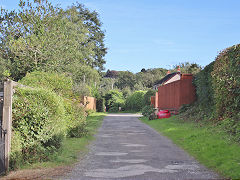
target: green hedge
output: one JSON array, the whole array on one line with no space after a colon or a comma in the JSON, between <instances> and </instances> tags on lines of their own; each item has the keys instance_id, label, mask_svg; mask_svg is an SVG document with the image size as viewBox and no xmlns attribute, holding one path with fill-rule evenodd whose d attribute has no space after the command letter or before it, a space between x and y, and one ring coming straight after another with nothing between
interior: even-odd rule
<instances>
[{"instance_id":1,"label":"green hedge","mask_svg":"<svg viewBox=\"0 0 240 180\"><path fill-rule=\"evenodd\" d=\"M217 57L215 61L214 68L212 73L213 79L213 84L215 93L214 93L216 108L216 112L218 117L237 117L237 115L239 119L240 111L240 44L233 46L221 52Z\"/></svg>"},{"instance_id":2,"label":"green hedge","mask_svg":"<svg viewBox=\"0 0 240 180\"><path fill-rule=\"evenodd\" d=\"M48 90L42 89L21 88L17 88L13 98L13 123L12 121L13 134L11 154L12 155L11 164L12 168L16 167L20 162L18 161L23 161L25 163L29 163L46 159L48 154L54 151L60 147L62 139L65 137L67 128L67 122L65 117L65 113L64 102L63 98ZM21 160L18 155L23 158Z\"/></svg>"},{"instance_id":3,"label":"green hedge","mask_svg":"<svg viewBox=\"0 0 240 180\"><path fill-rule=\"evenodd\" d=\"M196 88L197 100L197 105L200 111L204 114L210 116L214 114L215 109L214 100L214 96L213 81L211 73L212 73L214 65L215 62L212 62L203 69L203 70L196 74L196 75L194 79L194 83Z\"/></svg>"},{"instance_id":4,"label":"green hedge","mask_svg":"<svg viewBox=\"0 0 240 180\"><path fill-rule=\"evenodd\" d=\"M144 106L145 102L144 101L144 96L146 93L146 91L136 91L126 99L125 108L127 109L125 110L141 111Z\"/></svg>"},{"instance_id":5,"label":"green hedge","mask_svg":"<svg viewBox=\"0 0 240 180\"><path fill-rule=\"evenodd\" d=\"M86 123L86 114L83 107L78 103L77 99L72 92L72 81L70 77L67 77L63 74L40 72L33 72L22 79L20 82L28 87L18 87L13 97L13 131L10 164L11 168L16 168L23 164L47 160L50 154L52 154L60 148L63 138L67 136L72 137L81 137L87 134Z\"/></svg>"},{"instance_id":6,"label":"green hedge","mask_svg":"<svg viewBox=\"0 0 240 180\"><path fill-rule=\"evenodd\" d=\"M72 97L73 93L72 91L73 89L73 83L72 78L67 76L64 74L60 74L53 72L44 72L34 71L36 72L29 73L22 79L18 82L20 83L27 86L38 88L40 87L48 89L53 91L57 93L59 95L68 98Z\"/></svg>"},{"instance_id":7,"label":"green hedge","mask_svg":"<svg viewBox=\"0 0 240 180\"><path fill-rule=\"evenodd\" d=\"M72 137L81 137L86 135L87 134L86 123L86 114L84 110L84 107L79 105L78 103L70 101L65 99L64 104L65 109L66 113L67 127L67 136Z\"/></svg>"},{"instance_id":8,"label":"green hedge","mask_svg":"<svg viewBox=\"0 0 240 180\"><path fill-rule=\"evenodd\" d=\"M184 107L180 110L184 111L181 116L187 119L191 119L196 121L200 120L200 121L204 120L217 122L221 127L222 125L224 131L231 133L236 139L238 142L240 139L240 45L235 45L224 50L216 57L215 61L206 66L204 69L195 76L194 83L196 87L197 99L193 106L189 107Z\"/></svg>"}]
</instances>

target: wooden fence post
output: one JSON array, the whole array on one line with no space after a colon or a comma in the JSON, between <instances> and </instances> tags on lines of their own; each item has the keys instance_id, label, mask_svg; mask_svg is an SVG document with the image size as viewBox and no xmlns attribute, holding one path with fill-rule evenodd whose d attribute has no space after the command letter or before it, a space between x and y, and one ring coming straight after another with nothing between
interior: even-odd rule
<instances>
[{"instance_id":1,"label":"wooden fence post","mask_svg":"<svg viewBox=\"0 0 240 180\"><path fill-rule=\"evenodd\" d=\"M6 129L5 142L5 162L6 172L8 171L9 165L10 150L11 142L11 135L12 117L12 104L13 86L13 81L9 80L8 80L4 82L4 96L3 109L3 113L2 126L5 131Z\"/></svg>"}]
</instances>

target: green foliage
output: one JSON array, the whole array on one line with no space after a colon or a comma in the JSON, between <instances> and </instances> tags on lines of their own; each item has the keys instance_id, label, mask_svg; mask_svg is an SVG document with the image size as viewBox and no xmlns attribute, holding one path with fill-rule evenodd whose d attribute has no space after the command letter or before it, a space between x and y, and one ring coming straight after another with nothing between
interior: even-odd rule
<instances>
[{"instance_id":1,"label":"green foliage","mask_svg":"<svg viewBox=\"0 0 240 180\"><path fill-rule=\"evenodd\" d=\"M68 97L68 98L72 96L73 93L72 92L73 83L71 77L68 77L64 74L55 73L45 72L40 72L36 71L36 72L29 73L22 79L18 82L20 83L27 86L36 88L41 87L53 91L59 95L61 96Z\"/></svg>"},{"instance_id":2,"label":"green foliage","mask_svg":"<svg viewBox=\"0 0 240 180\"><path fill-rule=\"evenodd\" d=\"M13 123L12 125L15 136L13 139L13 144L18 144L15 149L15 156L13 150L12 157L17 156L19 148L21 147L21 154L24 161L30 163L38 160L42 160L46 158L48 153L54 151L58 148L61 143L62 139L66 134L67 126L65 119L64 99L56 95L55 93L45 89L18 88L14 94L13 103ZM48 142L55 142L54 144Z\"/></svg>"},{"instance_id":3,"label":"green foliage","mask_svg":"<svg viewBox=\"0 0 240 180\"><path fill-rule=\"evenodd\" d=\"M221 52L217 57L215 61L214 68L212 72L214 92L214 96L216 105L216 113L218 117L222 117L237 118L240 109L240 54L240 44L233 46Z\"/></svg>"},{"instance_id":4,"label":"green foliage","mask_svg":"<svg viewBox=\"0 0 240 180\"><path fill-rule=\"evenodd\" d=\"M106 114L102 113L92 113L94 114L90 114L87 118L86 125L86 127L88 130L87 136L86 136L79 138L72 138L68 137L63 140L62 146L58 152L50 155L48 160L43 162L37 162L32 164L24 165L24 169L34 169L32 170L38 169L45 168L43 169L49 168L53 168L57 166L67 166L72 165L84 156L88 151L87 145L93 140L94 140L94 133L95 135L98 128L99 128L103 119ZM21 176L17 178L21 179ZM46 178L44 175L44 179Z\"/></svg>"},{"instance_id":5,"label":"green foliage","mask_svg":"<svg viewBox=\"0 0 240 180\"><path fill-rule=\"evenodd\" d=\"M116 81L116 79L112 78L102 78L100 83L99 92L103 97L104 95L115 87L114 85Z\"/></svg>"},{"instance_id":6,"label":"green foliage","mask_svg":"<svg viewBox=\"0 0 240 180\"><path fill-rule=\"evenodd\" d=\"M210 116L214 114L215 109L213 108L215 107L214 100L214 95L213 82L211 72L212 74L214 63L216 62L213 62L208 65L201 71L195 75L194 82L193 82L196 88L197 100L197 104L199 110L206 115Z\"/></svg>"},{"instance_id":7,"label":"green foliage","mask_svg":"<svg viewBox=\"0 0 240 180\"><path fill-rule=\"evenodd\" d=\"M145 103L144 102L144 96L146 93L146 91L136 91L126 99L126 101L125 106L126 110L131 110L138 111L142 110L142 107L143 109Z\"/></svg>"},{"instance_id":8,"label":"green foliage","mask_svg":"<svg viewBox=\"0 0 240 180\"><path fill-rule=\"evenodd\" d=\"M144 100L144 105L150 105L151 103L151 96L155 96L156 92L155 90L151 89L147 91L144 95L144 99L143 102Z\"/></svg>"},{"instance_id":9,"label":"green foliage","mask_svg":"<svg viewBox=\"0 0 240 180\"><path fill-rule=\"evenodd\" d=\"M72 91L72 79L63 74L40 72L33 72L24 77L20 82L28 86L26 87L18 87L14 95L13 104L13 134L11 160L11 167L15 168L24 163L32 163L38 161L45 161L60 148L63 140L66 136L71 137L84 137L88 132L86 125L86 114L83 106L80 105Z\"/></svg>"},{"instance_id":10,"label":"green foliage","mask_svg":"<svg viewBox=\"0 0 240 180\"><path fill-rule=\"evenodd\" d=\"M117 88L122 89L127 88L125 87L129 87L132 91L133 90L136 83L135 76L132 72L126 71L120 71L119 73L118 71L118 76L117 80L115 84Z\"/></svg>"},{"instance_id":11,"label":"green foliage","mask_svg":"<svg viewBox=\"0 0 240 180\"><path fill-rule=\"evenodd\" d=\"M21 166L23 158L22 149L22 142L23 144L22 140L21 135L19 131L12 131L11 140L11 144L10 159L9 163L10 168L16 168Z\"/></svg>"},{"instance_id":12,"label":"green foliage","mask_svg":"<svg viewBox=\"0 0 240 180\"><path fill-rule=\"evenodd\" d=\"M186 73L195 74L199 73L202 69L203 68L199 65L195 63L185 62L183 63L178 64L180 65L175 65L173 69L174 72L176 72L178 68L179 66L180 68L181 73Z\"/></svg>"},{"instance_id":13,"label":"green foliage","mask_svg":"<svg viewBox=\"0 0 240 180\"><path fill-rule=\"evenodd\" d=\"M142 111L142 115L149 118L151 114L153 114L155 110L153 106L151 105L147 105L143 107Z\"/></svg>"},{"instance_id":14,"label":"green foliage","mask_svg":"<svg viewBox=\"0 0 240 180\"><path fill-rule=\"evenodd\" d=\"M142 84L143 87L148 88L152 88L155 82L161 79L166 75L167 71L166 69L160 68L152 68L154 69L149 69L145 70L145 69L140 72L136 74L136 79L139 87ZM139 90L141 89L137 89L135 90Z\"/></svg>"},{"instance_id":15,"label":"green foliage","mask_svg":"<svg viewBox=\"0 0 240 180\"><path fill-rule=\"evenodd\" d=\"M94 84L95 83L99 83L100 81L100 76L98 71L94 69L89 66L83 65L84 66L80 65L82 66L77 67L79 66L73 66L74 70L70 70L73 72L73 81L75 84L86 83L88 85Z\"/></svg>"},{"instance_id":16,"label":"green foliage","mask_svg":"<svg viewBox=\"0 0 240 180\"><path fill-rule=\"evenodd\" d=\"M1 37L0 44L1 54L0 61L10 61L10 65L6 66L9 68L12 77L16 80L18 80L25 76L26 72L39 71L46 71L71 72L73 66L85 65L98 68L101 70L105 62L103 58L106 53L106 49L103 41L104 37L104 33L101 29L101 23L99 20L98 13L90 11L81 4L73 5L65 10L55 7L46 0L40 1L20 1L18 11L8 11L3 9L1 12L0 29Z\"/></svg>"},{"instance_id":17,"label":"green foliage","mask_svg":"<svg viewBox=\"0 0 240 180\"><path fill-rule=\"evenodd\" d=\"M215 61L206 66L203 70L196 74L194 81L196 88L197 98L197 102L192 105L192 107L185 108L185 112L180 113L183 119L191 119L195 121L215 121L219 125L227 132L233 135L238 142L240 138L239 130L240 128L240 121L239 117L240 113L240 70L239 72L240 64L240 45L236 45L222 51L216 58Z\"/></svg>"},{"instance_id":18,"label":"green foliage","mask_svg":"<svg viewBox=\"0 0 240 180\"><path fill-rule=\"evenodd\" d=\"M123 89L122 88L122 92L125 99L132 94L132 90L128 87L127 87Z\"/></svg>"},{"instance_id":19,"label":"green foliage","mask_svg":"<svg viewBox=\"0 0 240 180\"><path fill-rule=\"evenodd\" d=\"M87 134L86 123L86 115L84 111L84 107L76 103L78 102L73 102L69 100L65 99L64 101L64 105L66 113L67 129L67 135L70 137L82 137Z\"/></svg>"},{"instance_id":20,"label":"green foliage","mask_svg":"<svg viewBox=\"0 0 240 180\"><path fill-rule=\"evenodd\" d=\"M111 89L116 88L117 88L123 91L124 95L125 98L133 92L131 91L142 90L146 90L153 87L155 81L157 81L164 77L166 74L167 70L162 68L156 68L152 69L145 69L142 71L135 74L131 72L127 71L119 71L109 70L105 73L102 74L105 78L101 81L100 86L101 86L100 91L104 94Z\"/></svg>"},{"instance_id":21,"label":"green foliage","mask_svg":"<svg viewBox=\"0 0 240 180\"><path fill-rule=\"evenodd\" d=\"M2 80L6 78L6 77L9 78L11 74L9 68L10 62L8 60L1 58L2 55L0 54L0 80Z\"/></svg>"},{"instance_id":22,"label":"green foliage","mask_svg":"<svg viewBox=\"0 0 240 180\"><path fill-rule=\"evenodd\" d=\"M105 110L105 99L101 97L99 97L98 99L97 97L96 104L96 108L97 112L104 112Z\"/></svg>"},{"instance_id":23,"label":"green foliage","mask_svg":"<svg viewBox=\"0 0 240 180\"><path fill-rule=\"evenodd\" d=\"M114 111L114 112L118 111L119 106L120 107L123 107L125 100L123 96L122 92L121 92L117 90L111 90L105 95L105 99L106 107L107 111Z\"/></svg>"}]
</instances>

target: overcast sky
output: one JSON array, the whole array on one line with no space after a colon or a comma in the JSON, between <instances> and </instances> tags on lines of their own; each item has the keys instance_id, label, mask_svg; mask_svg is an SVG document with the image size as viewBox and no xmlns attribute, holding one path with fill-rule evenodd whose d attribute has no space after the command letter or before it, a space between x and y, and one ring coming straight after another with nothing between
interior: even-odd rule
<instances>
[{"instance_id":1,"label":"overcast sky","mask_svg":"<svg viewBox=\"0 0 240 180\"><path fill-rule=\"evenodd\" d=\"M78 2L85 4L90 9L98 12L103 23L103 27L106 31L106 35L105 42L109 52L106 56L106 69L117 70L129 70L133 72L137 72L144 68L169 68L181 62L195 62L203 66L212 62L219 52L225 48L240 43L240 0L83 0ZM13 9L17 8L18 0L0 0L0 5L4 8L9 9ZM63 9L77 1L72 0L48 0L54 4L60 4Z\"/></svg>"}]
</instances>

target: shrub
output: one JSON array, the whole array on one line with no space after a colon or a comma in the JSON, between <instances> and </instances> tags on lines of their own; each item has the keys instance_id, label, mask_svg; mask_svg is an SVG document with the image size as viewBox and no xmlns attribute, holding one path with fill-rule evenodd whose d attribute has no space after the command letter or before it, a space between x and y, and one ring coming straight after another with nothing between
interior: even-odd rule
<instances>
[{"instance_id":1,"label":"shrub","mask_svg":"<svg viewBox=\"0 0 240 180\"><path fill-rule=\"evenodd\" d=\"M86 127L86 114L84 110L84 107L76 103L78 102L71 102L70 100L66 100L65 98L64 106L66 111L66 119L68 123L67 124L67 135L70 137L80 137L84 136L87 132Z\"/></svg>"},{"instance_id":2,"label":"shrub","mask_svg":"<svg viewBox=\"0 0 240 180\"><path fill-rule=\"evenodd\" d=\"M120 92L117 90L110 90L105 96L105 100L106 100L105 104L106 104L107 111L111 110L110 109L115 111L117 108L117 112L119 107L123 107L125 100L123 96L122 92Z\"/></svg>"},{"instance_id":3,"label":"shrub","mask_svg":"<svg viewBox=\"0 0 240 180\"><path fill-rule=\"evenodd\" d=\"M119 110L119 108L115 106L114 106L110 108L109 111L110 112L118 112Z\"/></svg>"},{"instance_id":4,"label":"shrub","mask_svg":"<svg viewBox=\"0 0 240 180\"><path fill-rule=\"evenodd\" d=\"M138 111L142 110L142 109L144 106L144 96L146 92L147 91L135 91L132 95L127 98L126 101L125 106L126 110L131 110Z\"/></svg>"},{"instance_id":5,"label":"shrub","mask_svg":"<svg viewBox=\"0 0 240 180\"><path fill-rule=\"evenodd\" d=\"M64 99L56 95L55 93L45 89L19 88L17 88L13 98L13 121L12 125L14 134L12 143L14 148L12 155L12 165L14 168L14 161L17 162L15 157L19 158L19 149L21 149L21 156L24 162L30 162L45 160L43 159L47 158L46 154L50 152L55 150L60 147L62 139L66 134L67 127L67 123L65 119Z\"/></svg>"},{"instance_id":6,"label":"shrub","mask_svg":"<svg viewBox=\"0 0 240 180\"><path fill-rule=\"evenodd\" d=\"M28 86L29 87L18 87L13 97L13 125L12 148L10 163L11 167L15 168L24 163L29 163L47 160L50 154L56 152L61 146L62 141L65 136L74 137L81 137L87 134L86 123L86 114L83 108L76 99L68 99L74 97L72 90L72 83L71 78L67 77L63 74L59 74L42 72L33 72L22 79L20 82Z\"/></svg>"},{"instance_id":7,"label":"shrub","mask_svg":"<svg viewBox=\"0 0 240 180\"><path fill-rule=\"evenodd\" d=\"M142 111L142 115L149 118L152 113L154 113L155 109L153 106L154 105L147 105L143 107Z\"/></svg>"}]
</instances>

